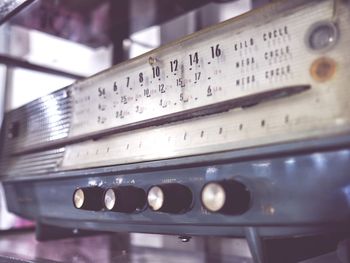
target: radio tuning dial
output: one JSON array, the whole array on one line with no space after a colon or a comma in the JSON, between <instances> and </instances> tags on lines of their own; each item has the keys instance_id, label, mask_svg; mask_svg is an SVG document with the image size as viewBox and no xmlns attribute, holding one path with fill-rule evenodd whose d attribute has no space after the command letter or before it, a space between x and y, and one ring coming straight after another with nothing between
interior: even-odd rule
<instances>
[{"instance_id":1,"label":"radio tuning dial","mask_svg":"<svg viewBox=\"0 0 350 263\"><path fill-rule=\"evenodd\" d=\"M111 211L128 213L132 213L143 208L146 203L146 194L143 189L132 186L119 186L119 187L107 189L104 193L104 205L107 210Z\"/></svg>"},{"instance_id":2,"label":"radio tuning dial","mask_svg":"<svg viewBox=\"0 0 350 263\"><path fill-rule=\"evenodd\" d=\"M233 180L222 180L224 181L211 182L207 183L203 188L201 193L201 197L202 205L208 210L212 212L217 212L225 214L241 214L245 212L249 209L251 197L250 193L244 184L240 182Z\"/></svg>"},{"instance_id":3,"label":"radio tuning dial","mask_svg":"<svg viewBox=\"0 0 350 263\"><path fill-rule=\"evenodd\" d=\"M73 196L73 204L75 208L80 209L86 210L97 211L101 210L103 208L102 199L103 193L103 189L99 187L95 186L93 187L78 188L74 191Z\"/></svg>"},{"instance_id":4,"label":"radio tuning dial","mask_svg":"<svg viewBox=\"0 0 350 263\"><path fill-rule=\"evenodd\" d=\"M190 209L193 200L193 196L191 190L187 187L183 185L175 183L166 184L158 185L151 187L148 192L147 199L149 207L154 211L170 213L183 213Z\"/></svg>"}]
</instances>

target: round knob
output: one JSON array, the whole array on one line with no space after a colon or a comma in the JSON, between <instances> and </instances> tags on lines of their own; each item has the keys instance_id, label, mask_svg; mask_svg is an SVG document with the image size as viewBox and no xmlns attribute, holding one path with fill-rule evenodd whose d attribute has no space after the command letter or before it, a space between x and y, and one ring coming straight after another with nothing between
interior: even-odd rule
<instances>
[{"instance_id":1,"label":"round knob","mask_svg":"<svg viewBox=\"0 0 350 263\"><path fill-rule=\"evenodd\" d=\"M85 188L79 188L74 191L73 196L73 204L75 208L80 209L88 210L97 211L101 210L103 208L102 199L103 193L103 189L98 187L87 187Z\"/></svg>"},{"instance_id":2,"label":"round knob","mask_svg":"<svg viewBox=\"0 0 350 263\"><path fill-rule=\"evenodd\" d=\"M308 47L316 51L323 51L328 50L333 47L337 42L340 36L339 31L336 25L332 22L324 21L320 21L312 25L307 34L307 39L306 37Z\"/></svg>"},{"instance_id":3,"label":"round knob","mask_svg":"<svg viewBox=\"0 0 350 263\"><path fill-rule=\"evenodd\" d=\"M226 180L224 181L212 182L208 183L204 186L202 190L201 197L202 205L208 210L212 212L218 212L226 214L241 214L245 212L249 209L251 197L249 192L245 185L241 183L234 180Z\"/></svg>"},{"instance_id":4,"label":"round knob","mask_svg":"<svg viewBox=\"0 0 350 263\"><path fill-rule=\"evenodd\" d=\"M166 184L154 186L149 189L147 198L148 204L153 211L157 211L171 213L182 213L187 211L190 207L192 203L193 198L191 190L187 187L180 184L172 183L170 184Z\"/></svg>"},{"instance_id":5,"label":"round knob","mask_svg":"<svg viewBox=\"0 0 350 263\"><path fill-rule=\"evenodd\" d=\"M103 201L104 199L104 204L106 209L110 211L129 213L135 212L136 210L141 209L145 206L146 200L146 194L143 189L132 186L120 186L115 188L110 188L105 191Z\"/></svg>"}]
</instances>

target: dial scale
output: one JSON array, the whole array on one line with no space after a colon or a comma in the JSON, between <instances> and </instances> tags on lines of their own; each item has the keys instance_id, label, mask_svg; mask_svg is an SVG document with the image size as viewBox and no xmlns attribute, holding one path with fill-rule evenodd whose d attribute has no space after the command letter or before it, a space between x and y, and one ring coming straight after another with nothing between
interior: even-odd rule
<instances>
[{"instance_id":1,"label":"dial scale","mask_svg":"<svg viewBox=\"0 0 350 263\"><path fill-rule=\"evenodd\" d=\"M239 20L235 24L235 19L189 37L122 64L114 68L89 79L75 84L70 88L73 98L73 115L70 136L83 135L168 115L196 109L263 91L294 85L310 84L311 80L308 70L316 55L309 49L304 40L311 25L325 19L331 21L333 15L332 0L316 5L310 5L312 12L307 8L264 24L259 23L242 26Z\"/></svg>"},{"instance_id":2,"label":"dial scale","mask_svg":"<svg viewBox=\"0 0 350 263\"><path fill-rule=\"evenodd\" d=\"M350 41L348 15L338 8L334 1L317 1L292 9L286 9L272 19L258 13L253 23L246 23L246 16L230 20L134 59L84 81L71 85L69 92L74 100L69 138L92 136L93 140L67 146L61 169L72 169L171 158L215 152L341 133L349 131L349 92L346 83L349 55L347 51ZM113 135L103 137L106 132Z\"/></svg>"}]
</instances>

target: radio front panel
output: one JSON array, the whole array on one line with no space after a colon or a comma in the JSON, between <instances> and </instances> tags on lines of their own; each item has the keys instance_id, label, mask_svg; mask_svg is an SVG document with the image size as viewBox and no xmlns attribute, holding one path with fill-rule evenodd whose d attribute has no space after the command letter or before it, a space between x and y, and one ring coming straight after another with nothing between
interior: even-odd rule
<instances>
[{"instance_id":1,"label":"radio front panel","mask_svg":"<svg viewBox=\"0 0 350 263\"><path fill-rule=\"evenodd\" d=\"M7 161L3 163L5 174L22 174L22 163L33 165L38 152L55 151L64 152L49 159L52 165L46 169L29 169L28 174L79 169L199 155L315 138L337 136L349 133L349 113L348 68L350 62L348 48L350 43L349 26L349 7L344 1L282 1L204 30L139 57L123 63L85 80L77 82L62 90L33 102L22 108L9 113L6 119L3 140Z\"/></svg>"}]
</instances>

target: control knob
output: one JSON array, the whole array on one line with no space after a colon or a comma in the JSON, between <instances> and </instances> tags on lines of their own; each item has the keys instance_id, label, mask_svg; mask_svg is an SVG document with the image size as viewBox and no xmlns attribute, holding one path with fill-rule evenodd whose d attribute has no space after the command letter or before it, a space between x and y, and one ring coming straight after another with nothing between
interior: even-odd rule
<instances>
[{"instance_id":1,"label":"control knob","mask_svg":"<svg viewBox=\"0 0 350 263\"><path fill-rule=\"evenodd\" d=\"M103 207L102 199L103 193L103 189L99 187L95 186L94 187L90 187L78 188L74 191L73 196L73 204L75 208L80 209L95 211L100 211Z\"/></svg>"},{"instance_id":2,"label":"control knob","mask_svg":"<svg viewBox=\"0 0 350 263\"><path fill-rule=\"evenodd\" d=\"M107 189L104 193L104 205L107 210L111 211L128 213L132 213L139 209L141 209L145 206L146 202L146 194L143 189L132 186L118 186L120 187L111 188Z\"/></svg>"},{"instance_id":3,"label":"control knob","mask_svg":"<svg viewBox=\"0 0 350 263\"><path fill-rule=\"evenodd\" d=\"M251 198L250 192L248 190L245 185L240 182L233 180L222 180L224 181L211 182L207 183L203 188L201 193L201 197L202 205L208 210L212 212L219 212L225 214L241 214L245 212L249 209Z\"/></svg>"},{"instance_id":4,"label":"control knob","mask_svg":"<svg viewBox=\"0 0 350 263\"><path fill-rule=\"evenodd\" d=\"M150 188L148 192L147 199L149 207L154 211L164 212L171 213L182 213L187 211L191 206L193 199L192 193L190 189L183 185L175 183L170 183L168 184L157 185Z\"/></svg>"}]
</instances>

